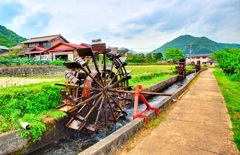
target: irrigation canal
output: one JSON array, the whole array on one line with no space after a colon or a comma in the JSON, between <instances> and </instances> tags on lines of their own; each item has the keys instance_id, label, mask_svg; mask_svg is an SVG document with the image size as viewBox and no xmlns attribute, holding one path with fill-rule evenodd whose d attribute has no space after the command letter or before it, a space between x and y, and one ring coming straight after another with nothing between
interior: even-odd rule
<instances>
[{"instance_id":1,"label":"irrigation canal","mask_svg":"<svg viewBox=\"0 0 240 155\"><path fill-rule=\"evenodd\" d=\"M124 111L126 111L128 115L126 119L127 120L120 120L114 125L110 127L108 131L102 132L97 133L97 134L90 137L85 135L81 133L77 133L70 136L64 139L59 140L38 150L31 153L30 155L63 155L61 154L69 155L75 155L86 149L96 143L123 126L132 120L133 112L133 107L129 107ZM180 81L176 82L161 92L168 93L173 93L185 83L191 79L196 74L192 73L187 76L185 80L181 82ZM149 101L150 105L154 107L157 104L162 103L160 102L168 96L154 96L148 98L148 103ZM140 104L139 107L139 111L144 109L146 108L144 104Z\"/></svg>"}]
</instances>

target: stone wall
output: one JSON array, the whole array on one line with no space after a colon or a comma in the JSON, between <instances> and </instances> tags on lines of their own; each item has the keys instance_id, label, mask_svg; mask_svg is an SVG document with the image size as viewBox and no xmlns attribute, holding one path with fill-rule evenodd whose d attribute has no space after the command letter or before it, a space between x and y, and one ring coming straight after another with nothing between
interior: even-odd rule
<instances>
[{"instance_id":1,"label":"stone wall","mask_svg":"<svg viewBox=\"0 0 240 155\"><path fill-rule=\"evenodd\" d=\"M0 76L15 76L19 77L26 76L30 76L43 75L50 74L63 73L67 68L64 66L30 66L28 67L14 67L0 68Z\"/></svg>"}]
</instances>

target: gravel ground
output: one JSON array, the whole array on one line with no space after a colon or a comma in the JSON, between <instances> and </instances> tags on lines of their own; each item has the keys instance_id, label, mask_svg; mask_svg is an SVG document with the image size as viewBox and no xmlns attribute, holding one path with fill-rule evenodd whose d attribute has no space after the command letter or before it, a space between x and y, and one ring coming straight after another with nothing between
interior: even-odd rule
<instances>
[{"instance_id":1,"label":"gravel ground","mask_svg":"<svg viewBox=\"0 0 240 155\"><path fill-rule=\"evenodd\" d=\"M23 85L36 83L45 82L56 81L56 79L35 79L23 78L7 77L0 77L0 87L6 87L14 85Z\"/></svg>"}]
</instances>

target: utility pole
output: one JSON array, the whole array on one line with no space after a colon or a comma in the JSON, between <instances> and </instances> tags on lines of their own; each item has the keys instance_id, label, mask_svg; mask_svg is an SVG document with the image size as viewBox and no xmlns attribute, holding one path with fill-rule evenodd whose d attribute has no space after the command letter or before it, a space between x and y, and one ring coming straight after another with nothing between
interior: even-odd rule
<instances>
[{"instance_id":1,"label":"utility pole","mask_svg":"<svg viewBox=\"0 0 240 155\"><path fill-rule=\"evenodd\" d=\"M192 44L190 44L190 51L188 52L190 52L189 56L190 60L190 65L192 63L192 59L194 62L194 56L192 46Z\"/></svg>"}]
</instances>

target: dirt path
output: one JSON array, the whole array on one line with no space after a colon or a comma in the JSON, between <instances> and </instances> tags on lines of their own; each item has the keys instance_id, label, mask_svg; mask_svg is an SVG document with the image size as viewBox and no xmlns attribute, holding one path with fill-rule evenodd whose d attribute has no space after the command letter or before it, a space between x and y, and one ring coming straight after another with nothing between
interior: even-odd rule
<instances>
[{"instance_id":1,"label":"dirt path","mask_svg":"<svg viewBox=\"0 0 240 155\"><path fill-rule=\"evenodd\" d=\"M217 154L222 155L238 155L239 153L235 144L231 141L233 137L233 132L228 128L231 128L231 123L225 104L224 99L217 84L215 77L213 75L213 70L209 68L209 70L202 72L197 80L187 93L182 98L177 104L176 106L163 122L148 135L142 138L140 142L131 150L118 152L117 154L126 155L213 155Z\"/></svg>"},{"instance_id":2,"label":"dirt path","mask_svg":"<svg viewBox=\"0 0 240 155\"><path fill-rule=\"evenodd\" d=\"M56 81L56 79L37 79L23 78L7 77L0 77L0 87L6 87L14 85L22 85L36 83L44 82L44 81L48 82L52 81Z\"/></svg>"}]
</instances>

